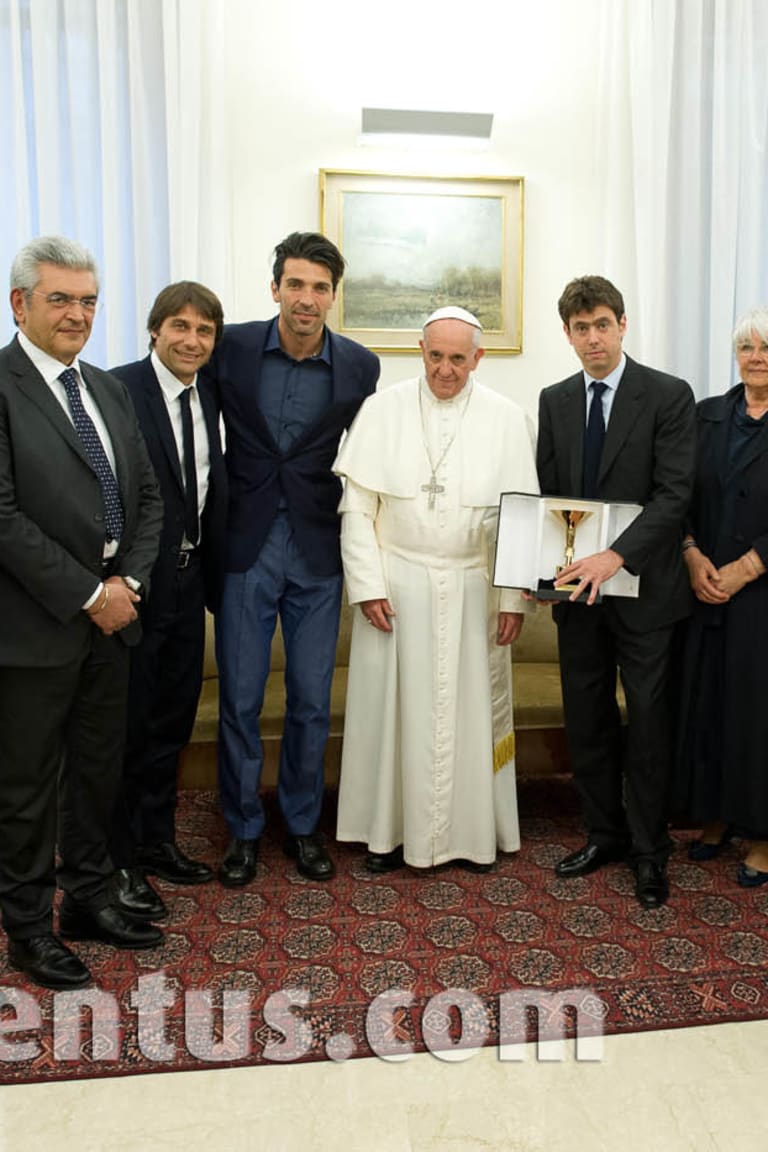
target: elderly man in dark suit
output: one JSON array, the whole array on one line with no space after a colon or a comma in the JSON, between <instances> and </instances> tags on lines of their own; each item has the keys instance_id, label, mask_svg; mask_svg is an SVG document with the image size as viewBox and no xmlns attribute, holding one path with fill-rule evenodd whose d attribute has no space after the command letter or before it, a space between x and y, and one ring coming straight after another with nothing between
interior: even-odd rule
<instances>
[{"instance_id":1,"label":"elderly man in dark suit","mask_svg":"<svg viewBox=\"0 0 768 1152\"><path fill-rule=\"evenodd\" d=\"M136 605L146 596L163 518L161 498L128 393L118 380L78 359L89 336L99 296L95 262L86 250L65 238L44 237L31 242L16 256L11 273L11 304L19 335L0 352L0 601L3 611L0 647L0 899L10 964L44 987L73 989L90 981L89 969L53 933L52 902L56 884L55 847L59 849L58 881L64 892L59 921L60 935L74 939L95 939L123 948L153 947L163 939L157 927L128 921L111 901L108 833L118 784L124 737L130 647L141 638Z\"/></svg>"},{"instance_id":2,"label":"elderly man in dark suit","mask_svg":"<svg viewBox=\"0 0 768 1152\"><path fill-rule=\"evenodd\" d=\"M622 294L602 276L587 276L568 283L558 305L565 332L583 366L583 372L543 390L540 399L537 463L542 493L640 503L644 511L606 550L576 561L562 572L557 582L576 584L575 592L552 610L557 623L567 739L574 773L582 798L588 843L556 864L556 874L564 878L585 875L609 861L629 855L635 871L637 898L644 907L657 907L667 900L666 861L671 847L666 824L666 803L670 768L673 683L670 675L676 624L690 612L690 595L681 553L682 525L692 491L695 446L693 394L686 382L634 362L621 350L626 323ZM638 599L609 597L597 604L599 586L622 567L640 576ZM622 732L616 698L617 667L626 692L627 730Z\"/></svg>"},{"instance_id":3,"label":"elderly man in dark suit","mask_svg":"<svg viewBox=\"0 0 768 1152\"><path fill-rule=\"evenodd\" d=\"M205 607L215 610L220 592L227 483L219 430L219 416L211 383L199 376L223 330L223 309L217 296L202 284L185 280L162 289L149 312L150 356L112 370L128 387L163 497L164 516L159 555L152 573L152 597L141 609L143 638L131 653L127 744L120 801L116 810L111 847L117 870L117 900L124 914L138 920L164 919L168 913L160 896L146 880L146 872L181 885L206 883L214 877L210 866L185 854L175 841L178 758L192 731L202 682L205 636Z\"/></svg>"},{"instance_id":4,"label":"elderly man in dark suit","mask_svg":"<svg viewBox=\"0 0 768 1152\"><path fill-rule=\"evenodd\" d=\"M255 876L257 847L265 822L258 790L263 760L259 724L276 620L280 615L286 654L286 713L279 772L279 799L288 834L284 847L302 875L315 880L329 880L335 869L317 829L323 793L323 759L329 724L330 690L334 665L342 585L338 513L341 485L331 470L341 436L365 398L374 391L380 370L377 357L356 343L331 333L324 324L344 269L344 258L330 241L316 233L292 233L276 248L271 289L280 314L272 320L227 326L210 365L217 379L225 425L229 496L225 576L216 636L220 687L219 779L223 810L232 838L218 876L227 887L246 884Z\"/></svg>"}]
</instances>

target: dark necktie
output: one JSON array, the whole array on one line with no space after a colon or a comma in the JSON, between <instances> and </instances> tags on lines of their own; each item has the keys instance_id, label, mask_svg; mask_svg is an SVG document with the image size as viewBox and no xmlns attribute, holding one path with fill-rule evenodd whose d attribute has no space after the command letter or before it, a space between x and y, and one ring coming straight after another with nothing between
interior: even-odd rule
<instances>
[{"instance_id":1,"label":"dark necktie","mask_svg":"<svg viewBox=\"0 0 768 1152\"><path fill-rule=\"evenodd\" d=\"M185 534L188 541L193 547L198 543L199 533L198 497L193 422L191 410L191 386L187 386L180 395L182 426L183 460L183 472L185 488Z\"/></svg>"},{"instance_id":2,"label":"dark necktie","mask_svg":"<svg viewBox=\"0 0 768 1152\"><path fill-rule=\"evenodd\" d=\"M602 396L608 386L603 381L593 381L590 385L592 396L587 423L584 444L583 473L583 497L587 499L596 499L598 494L598 477L605 435L605 424L603 415Z\"/></svg>"},{"instance_id":3,"label":"dark necktie","mask_svg":"<svg viewBox=\"0 0 768 1152\"><path fill-rule=\"evenodd\" d=\"M106 537L108 541L119 540L124 526L124 513L117 482L100 438L92 421L83 405L76 370L67 367L58 377L65 389L74 426L82 443L90 466L96 475L101 486L105 517Z\"/></svg>"}]
</instances>

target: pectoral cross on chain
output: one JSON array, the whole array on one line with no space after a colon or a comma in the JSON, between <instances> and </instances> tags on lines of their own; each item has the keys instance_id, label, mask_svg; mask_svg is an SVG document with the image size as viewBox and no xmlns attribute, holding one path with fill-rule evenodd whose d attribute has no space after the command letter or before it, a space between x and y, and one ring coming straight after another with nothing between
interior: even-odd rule
<instances>
[{"instance_id":1,"label":"pectoral cross on chain","mask_svg":"<svg viewBox=\"0 0 768 1152\"><path fill-rule=\"evenodd\" d=\"M435 505L435 498L437 494L445 491L445 487L437 483L435 474L433 473L428 484L422 485L421 490L429 494L428 507L430 509L434 509Z\"/></svg>"}]
</instances>

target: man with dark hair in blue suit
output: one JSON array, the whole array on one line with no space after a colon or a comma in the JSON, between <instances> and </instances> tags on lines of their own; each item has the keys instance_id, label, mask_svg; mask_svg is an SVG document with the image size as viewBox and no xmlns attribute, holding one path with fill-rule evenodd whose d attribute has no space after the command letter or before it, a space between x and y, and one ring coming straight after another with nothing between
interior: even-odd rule
<instances>
[{"instance_id":1,"label":"man with dark hair in blue suit","mask_svg":"<svg viewBox=\"0 0 768 1152\"><path fill-rule=\"evenodd\" d=\"M288 833L284 851L296 859L299 873L313 880L328 880L335 869L317 829L323 794L323 767L342 588L338 506L342 486L331 470L340 439L365 398L374 391L380 370L377 357L354 342L330 332L325 323L344 270L344 260L337 248L320 233L292 233L276 248L271 290L280 312L274 319L227 326L211 362L225 423L229 499L224 582L217 624L217 652L220 682L219 780L223 810L232 837L218 876L225 886L244 886L255 876L258 841L265 823L259 788L263 759L259 723L276 620L280 615L286 656L286 711L279 770L279 798Z\"/></svg>"},{"instance_id":2,"label":"man with dark hair in blue suit","mask_svg":"<svg viewBox=\"0 0 768 1152\"><path fill-rule=\"evenodd\" d=\"M126 750L121 790L113 824L111 851L116 868L116 899L123 914L136 921L159 920L168 915L161 897L146 880L146 872L176 884L201 884L214 878L209 865L189 857L177 846L175 832L178 758L192 731L201 688L205 638L205 606L215 609L220 589L226 507L226 475L219 433L219 416L213 388L198 372L208 361L223 330L223 309L217 296L205 286L190 280L167 285L158 295L149 314L150 356L113 370L129 389L163 498L164 514L159 554L152 573L152 596L142 610L143 639L132 651Z\"/></svg>"}]
</instances>

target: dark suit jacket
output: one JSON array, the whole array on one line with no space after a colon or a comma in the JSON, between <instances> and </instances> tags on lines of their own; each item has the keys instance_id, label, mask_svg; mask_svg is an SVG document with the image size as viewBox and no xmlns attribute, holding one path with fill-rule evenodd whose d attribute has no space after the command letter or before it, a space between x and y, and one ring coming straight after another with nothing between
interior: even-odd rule
<instances>
[{"instance_id":1,"label":"dark suit jacket","mask_svg":"<svg viewBox=\"0 0 768 1152\"><path fill-rule=\"evenodd\" d=\"M0 663L4 666L59 666L77 658L86 646L92 625L82 609L101 578L101 564L105 535L101 486L86 457L82 443L56 397L15 339L0 351L0 602L3 620L0 629ZM127 390L115 377L82 362L80 367L108 428L116 460L116 473L126 519L114 567L116 574L132 576L148 589L162 521L162 501ZM140 628L136 622L118 634L127 645L139 642Z\"/></svg>"},{"instance_id":2,"label":"dark suit jacket","mask_svg":"<svg viewBox=\"0 0 768 1152\"><path fill-rule=\"evenodd\" d=\"M634 631L661 627L689 614L691 605L690 587L680 552L682 526L692 491L695 455L695 401L688 383L639 364L627 356L625 370L612 405L598 478L598 497L603 500L641 503L644 511L610 546L623 556L627 569L640 575L639 599L615 597L606 602L622 623ZM543 390L540 397L537 463L542 494L563 496L581 496L586 406L584 378L581 372Z\"/></svg>"},{"instance_id":3,"label":"dark suit jacket","mask_svg":"<svg viewBox=\"0 0 768 1152\"><path fill-rule=\"evenodd\" d=\"M740 459L738 472L728 484L728 452L733 410L744 394L744 386L740 383L723 395L702 400L697 406L698 455L694 494L686 526L705 553L718 567L736 560L752 546L764 562L768 566L768 425L762 428ZM748 586L751 590L768 593L768 582L760 580ZM713 615L713 607L697 603L696 608L706 615ZM728 508L726 501L728 488L733 490L733 504ZM744 596L742 591L733 603Z\"/></svg>"},{"instance_id":4,"label":"dark suit jacket","mask_svg":"<svg viewBox=\"0 0 768 1152\"><path fill-rule=\"evenodd\" d=\"M159 554L152 573L152 595L143 614L145 622L152 618L155 606L166 605L174 587L178 553L184 532L184 489L177 447L164 396L149 356L143 360L118 367L112 370L128 387L163 498L164 514ZM227 480L219 430L219 414L210 382L198 376L197 385L208 435L210 468L208 493L201 520L200 546L207 605L213 611L217 605L224 557L224 533L227 503Z\"/></svg>"},{"instance_id":5,"label":"dark suit jacket","mask_svg":"<svg viewBox=\"0 0 768 1152\"><path fill-rule=\"evenodd\" d=\"M289 518L298 544L311 570L321 577L341 572L338 506L341 495L341 482L331 471L342 433L351 423L364 399L374 391L379 373L379 358L357 343L330 332L333 385L333 400L320 419L307 428L287 452L281 453L271 435L257 403L257 382L271 320L228 325L206 371L215 379L225 422L229 501L226 562L228 571L245 571L255 563L276 514L281 494L285 493Z\"/></svg>"},{"instance_id":6,"label":"dark suit jacket","mask_svg":"<svg viewBox=\"0 0 768 1152\"><path fill-rule=\"evenodd\" d=\"M710 605L696 599L687 635L682 681L681 746L677 767L676 802L678 809L699 818L715 811L761 840L768 829L768 774L765 767L768 726L764 689L765 653L768 642L768 576L748 582L726 605ZM745 393L741 382L724 395L707 398L697 405L698 454L695 486L687 526L703 552L717 567L736 561L752 547L768 565L768 423L739 452L735 469L729 460L734 408Z\"/></svg>"}]
</instances>

